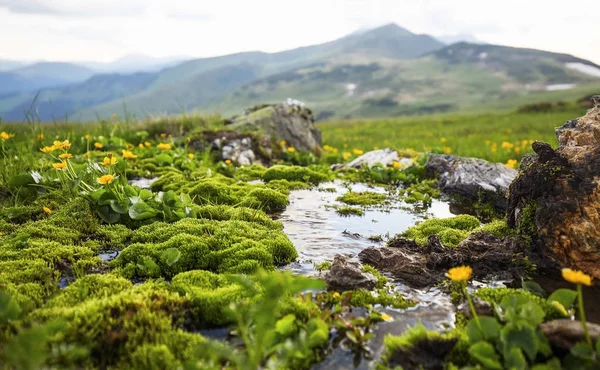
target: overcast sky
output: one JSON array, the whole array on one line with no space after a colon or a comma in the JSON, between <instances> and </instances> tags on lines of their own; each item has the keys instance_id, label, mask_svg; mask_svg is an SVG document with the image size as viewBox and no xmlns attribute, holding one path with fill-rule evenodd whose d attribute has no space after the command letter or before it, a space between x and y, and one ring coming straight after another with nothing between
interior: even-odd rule
<instances>
[{"instance_id":1,"label":"overcast sky","mask_svg":"<svg viewBox=\"0 0 600 370\"><path fill-rule=\"evenodd\" d=\"M180 56L205 57L254 50L272 52L334 40L358 29L394 22L413 32L439 36L470 33L479 39L490 43L541 49L568 53L600 63L600 32L597 27L599 6L597 0L529 0L503 0L499 1L479 0L277 0L0 0L0 59L70 61L110 61L128 54L144 54L157 57Z\"/></svg>"}]
</instances>

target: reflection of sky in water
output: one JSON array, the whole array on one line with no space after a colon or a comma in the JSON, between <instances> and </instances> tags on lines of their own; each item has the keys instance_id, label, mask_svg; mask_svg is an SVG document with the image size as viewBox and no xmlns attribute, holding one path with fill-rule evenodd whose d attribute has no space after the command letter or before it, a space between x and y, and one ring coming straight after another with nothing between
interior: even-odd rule
<instances>
[{"instance_id":1,"label":"reflection of sky in water","mask_svg":"<svg viewBox=\"0 0 600 370\"><path fill-rule=\"evenodd\" d=\"M290 197L290 205L276 218L284 224L284 230L297 249L300 256L300 261L309 260L317 263L327 260L332 260L334 255L340 253L357 255L362 249L374 244L366 239L373 235L387 235L392 236L407 229L423 218L424 213L419 214L403 209L392 209L388 211L376 209L365 210L365 216L339 216L330 206L340 203L335 199L348 191L337 181L332 183L322 184L320 188L335 188L336 192L319 191L315 189L292 191ZM426 216L440 218L452 216L448 204L434 200L431 208L427 210ZM362 184L356 184L351 186L353 191L366 191L385 192L384 188L371 188ZM362 237L355 237L343 234L345 230L351 233L357 233ZM393 206L411 206L399 202Z\"/></svg>"}]
</instances>

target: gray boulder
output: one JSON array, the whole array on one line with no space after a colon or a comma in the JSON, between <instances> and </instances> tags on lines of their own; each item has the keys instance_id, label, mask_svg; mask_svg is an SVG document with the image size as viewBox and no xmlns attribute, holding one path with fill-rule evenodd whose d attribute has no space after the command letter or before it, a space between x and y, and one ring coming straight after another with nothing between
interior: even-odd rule
<instances>
[{"instance_id":1,"label":"gray boulder","mask_svg":"<svg viewBox=\"0 0 600 370\"><path fill-rule=\"evenodd\" d=\"M391 165L395 162L399 162L404 167L408 167L414 163L413 158L399 158L397 151L388 148L370 151L358 157L352 161L346 164L336 164L331 166L333 170L353 168L372 167L378 163L386 167Z\"/></svg>"},{"instance_id":2,"label":"gray boulder","mask_svg":"<svg viewBox=\"0 0 600 370\"><path fill-rule=\"evenodd\" d=\"M372 274L363 272L359 264L355 262L351 262L347 256L339 255L335 255L331 268L325 275L325 281L330 289L342 291L346 290L365 289L370 290L374 289L377 283L377 278Z\"/></svg>"},{"instance_id":3,"label":"gray boulder","mask_svg":"<svg viewBox=\"0 0 600 370\"><path fill-rule=\"evenodd\" d=\"M539 327L541 332L546 336L551 344L556 347L568 350L578 343L584 342L586 340L581 321L575 321L568 319L559 319L542 323ZM589 334L592 340L595 342L600 338L600 325L588 322L587 325Z\"/></svg>"},{"instance_id":4,"label":"gray boulder","mask_svg":"<svg viewBox=\"0 0 600 370\"><path fill-rule=\"evenodd\" d=\"M440 191L448 195L458 197L461 202L483 202L492 204L497 212L505 212L507 208L507 193L510 185L517 175L517 171L502 164L489 162L481 159L460 157L450 155L431 155L426 164L426 170L429 177L439 178Z\"/></svg>"},{"instance_id":5,"label":"gray boulder","mask_svg":"<svg viewBox=\"0 0 600 370\"><path fill-rule=\"evenodd\" d=\"M276 142L285 141L287 146L293 147L299 151L306 151L319 152L321 149L321 133L314 125L314 118L311 110L301 105L284 103L282 104L271 104L256 106L248 109L242 114L231 118L230 120L226 121L227 129L236 131L240 133L251 133L257 136L266 137Z\"/></svg>"}]
</instances>

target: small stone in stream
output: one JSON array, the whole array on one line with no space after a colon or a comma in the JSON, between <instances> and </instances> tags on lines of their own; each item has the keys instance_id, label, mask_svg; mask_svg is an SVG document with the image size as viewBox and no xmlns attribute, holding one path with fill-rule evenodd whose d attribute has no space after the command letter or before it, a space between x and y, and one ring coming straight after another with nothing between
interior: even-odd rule
<instances>
[{"instance_id":1,"label":"small stone in stream","mask_svg":"<svg viewBox=\"0 0 600 370\"><path fill-rule=\"evenodd\" d=\"M502 164L488 162L482 159L458 157L451 155L438 155L434 154L429 156L426 165L427 176L439 179L440 190L448 195L457 197L467 205L479 203L491 203L497 212L505 212L507 208L507 194L509 186L516 176L517 171Z\"/></svg>"},{"instance_id":2,"label":"small stone in stream","mask_svg":"<svg viewBox=\"0 0 600 370\"><path fill-rule=\"evenodd\" d=\"M359 264L355 262L351 262L347 256L337 254L334 259L330 269L325 275L325 281L330 289L341 291L347 290L364 289L370 290L374 289L378 281L376 277L370 273L363 272Z\"/></svg>"},{"instance_id":3,"label":"small stone in stream","mask_svg":"<svg viewBox=\"0 0 600 370\"><path fill-rule=\"evenodd\" d=\"M563 349L570 350L575 344L586 341L585 336L581 322L568 319L558 319L542 323L539 327L541 331L548 339L552 346ZM588 322L587 325L590 337L595 343L600 337L600 325Z\"/></svg>"},{"instance_id":4,"label":"small stone in stream","mask_svg":"<svg viewBox=\"0 0 600 370\"><path fill-rule=\"evenodd\" d=\"M399 367L405 370L441 370L446 368L446 363L445 358L452 350L457 342L456 338L447 339L435 338L425 338L419 340L407 349L398 349L388 357L387 364L387 368L395 368Z\"/></svg>"},{"instance_id":5,"label":"small stone in stream","mask_svg":"<svg viewBox=\"0 0 600 370\"><path fill-rule=\"evenodd\" d=\"M331 166L332 170L368 167L372 167L376 164L380 164L385 167L392 166L394 162L400 163L403 168L408 167L414 163L413 158L399 158L397 151L387 148L370 151L358 157L352 161L346 164L335 164Z\"/></svg>"}]
</instances>

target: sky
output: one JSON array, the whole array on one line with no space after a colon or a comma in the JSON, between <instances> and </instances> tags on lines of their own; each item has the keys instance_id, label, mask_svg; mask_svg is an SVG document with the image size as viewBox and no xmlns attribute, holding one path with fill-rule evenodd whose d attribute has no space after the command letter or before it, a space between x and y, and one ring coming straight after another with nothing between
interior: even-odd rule
<instances>
[{"instance_id":1,"label":"sky","mask_svg":"<svg viewBox=\"0 0 600 370\"><path fill-rule=\"evenodd\" d=\"M556 0L506 0L500 1L478 0L253 0L0 0L0 60L92 61L107 62L129 54L141 54L156 57L186 56L193 57L207 57L254 50L273 52L330 41L355 31L393 22L413 32L441 36L469 34L488 43L531 48L568 53L600 64L600 33L597 29L597 2L593 0L571 0L567 3Z\"/></svg>"}]
</instances>

